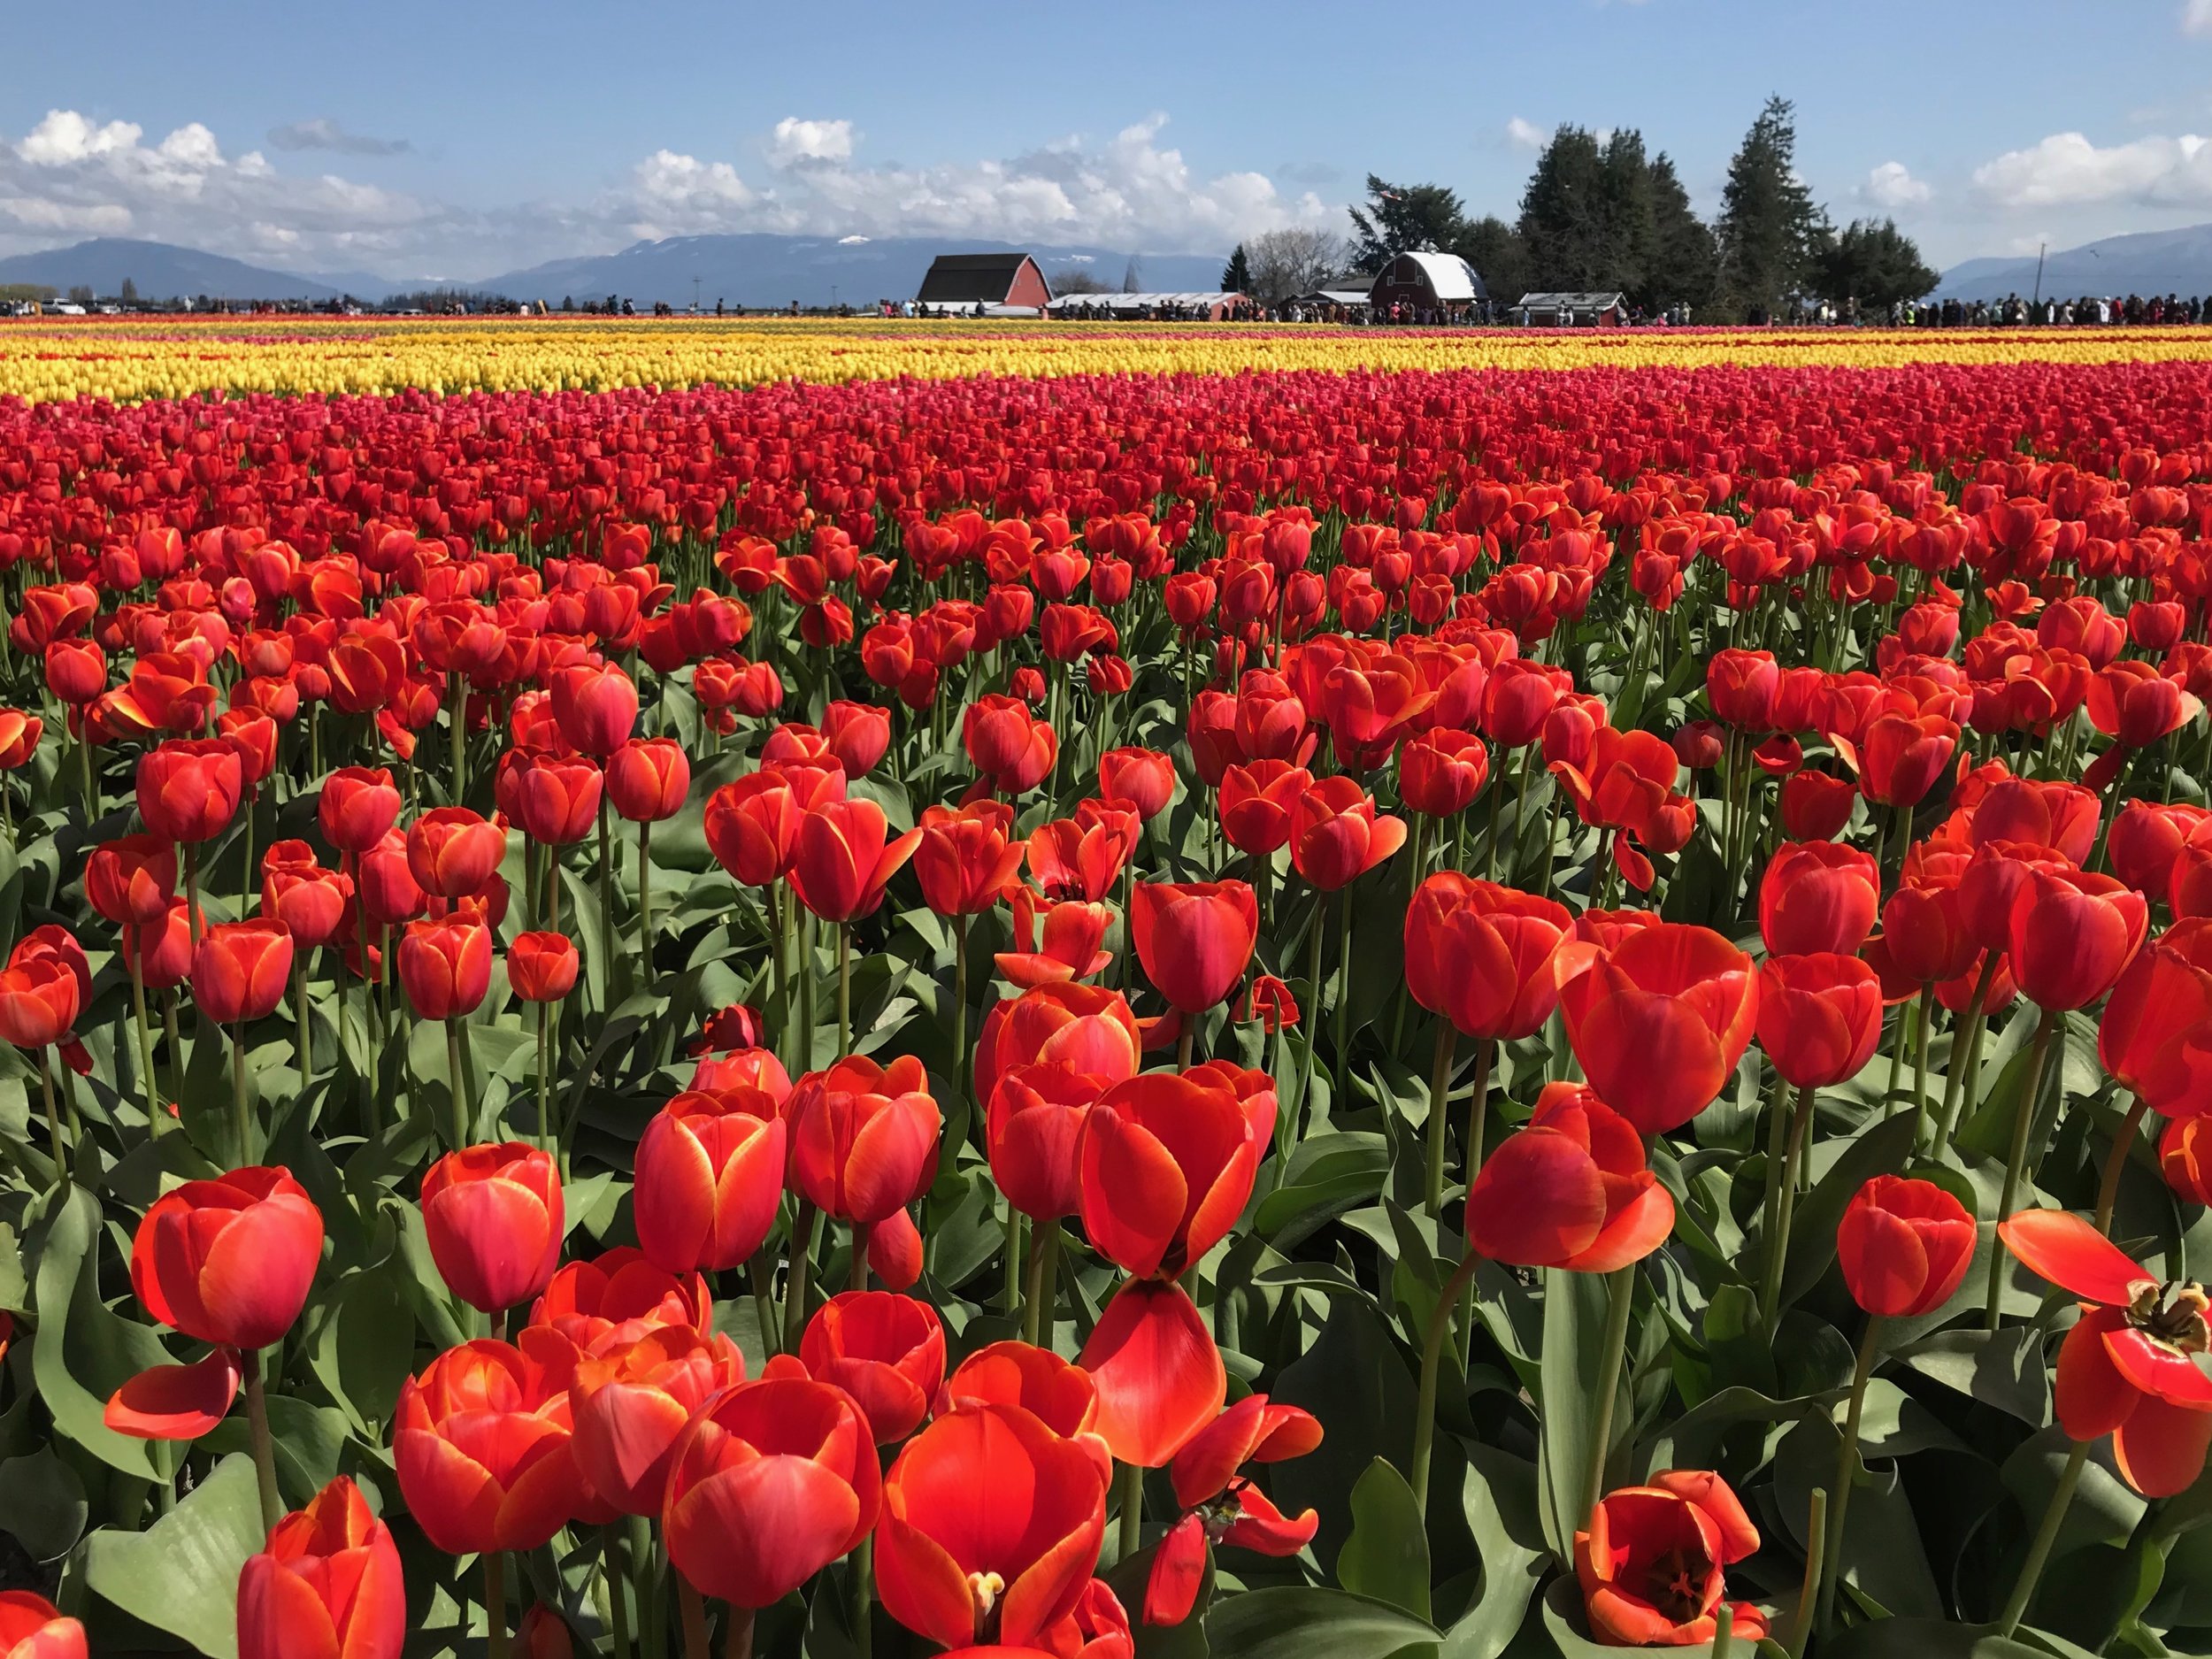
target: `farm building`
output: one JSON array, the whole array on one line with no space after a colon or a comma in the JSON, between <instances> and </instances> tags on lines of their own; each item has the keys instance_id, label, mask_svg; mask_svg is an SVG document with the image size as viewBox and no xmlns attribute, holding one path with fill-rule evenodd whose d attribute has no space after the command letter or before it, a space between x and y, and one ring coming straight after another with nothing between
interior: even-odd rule
<instances>
[{"instance_id":1,"label":"farm building","mask_svg":"<svg viewBox=\"0 0 2212 1659\"><path fill-rule=\"evenodd\" d=\"M1247 296L1233 292L1109 292L1063 296L1049 302L1047 313L1056 318L1098 318L1129 320L1223 320L1235 305L1250 303Z\"/></svg>"},{"instance_id":2,"label":"farm building","mask_svg":"<svg viewBox=\"0 0 2212 1659\"><path fill-rule=\"evenodd\" d=\"M1626 319L1624 296L1617 292L1541 292L1523 295L1515 308L1524 326L1618 326Z\"/></svg>"},{"instance_id":3,"label":"farm building","mask_svg":"<svg viewBox=\"0 0 2212 1659\"><path fill-rule=\"evenodd\" d=\"M1375 277L1367 294L1368 303L1379 313L1386 313L1395 303L1414 311L1457 316L1487 296L1480 278L1463 257L1432 250L1406 251L1393 257Z\"/></svg>"},{"instance_id":4,"label":"farm building","mask_svg":"<svg viewBox=\"0 0 2212 1659\"><path fill-rule=\"evenodd\" d=\"M967 311L980 303L987 309L1008 307L1041 311L1051 299L1048 286L1035 259L1024 252L938 255L933 262L916 296L918 304L933 308Z\"/></svg>"}]
</instances>

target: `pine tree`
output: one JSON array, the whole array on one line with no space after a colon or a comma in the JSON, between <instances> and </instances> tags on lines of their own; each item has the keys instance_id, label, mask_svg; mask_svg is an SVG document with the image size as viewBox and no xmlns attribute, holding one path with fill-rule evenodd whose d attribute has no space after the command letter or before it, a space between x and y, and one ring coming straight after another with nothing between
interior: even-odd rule
<instances>
[{"instance_id":1,"label":"pine tree","mask_svg":"<svg viewBox=\"0 0 2212 1659\"><path fill-rule=\"evenodd\" d=\"M1939 273L1924 263L1915 242L1898 230L1893 219L1855 221L1831 240L1822 251L1819 291L1839 305L1855 297L1863 311L1886 311L1891 303L1921 298L1937 284Z\"/></svg>"},{"instance_id":2,"label":"pine tree","mask_svg":"<svg viewBox=\"0 0 2212 1659\"><path fill-rule=\"evenodd\" d=\"M1441 251L1458 251L1468 230L1459 196L1448 188L1436 184L1394 185L1371 173L1365 180L1369 199L1365 211L1355 207L1348 211L1355 228L1354 269L1372 276L1399 253L1432 246Z\"/></svg>"},{"instance_id":3,"label":"pine tree","mask_svg":"<svg viewBox=\"0 0 2212 1659\"><path fill-rule=\"evenodd\" d=\"M1252 277L1249 261L1245 245L1239 242L1224 269L1221 279L1221 290L1225 293L1249 294L1252 285Z\"/></svg>"},{"instance_id":4,"label":"pine tree","mask_svg":"<svg viewBox=\"0 0 2212 1659\"><path fill-rule=\"evenodd\" d=\"M1793 107L1789 101L1773 95L1752 125L1730 165L1717 233L1720 288L1724 306L1747 319L1771 319L1813 276L1813 262L1827 225L1793 168Z\"/></svg>"},{"instance_id":5,"label":"pine tree","mask_svg":"<svg viewBox=\"0 0 2212 1659\"><path fill-rule=\"evenodd\" d=\"M1531 279L1527 250L1518 230L1495 216L1486 216L1470 224L1458 250L1481 279L1489 299L1502 306L1509 306L1538 286Z\"/></svg>"},{"instance_id":6,"label":"pine tree","mask_svg":"<svg viewBox=\"0 0 2212 1659\"><path fill-rule=\"evenodd\" d=\"M1531 269L1532 287L1541 290L1586 292L1606 286L1624 287L1608 219L1609 203L1603 154L1594 135L1579 127L1563 126L1557 129L1540 156L1523 195L1518 228Z\"/></svg>"},{"instance_id":7,"label":"pine tree","mask_svg":"<svg viewBox=\"0 0 2212 1659\"><path fill-rule=\"evenodd\" d=\"M1694 317L1712 303L1717 261L1715 233L1696 217L1670 157L1662 151L1649 164L1649 190L1654 222L1650 271L1639 301L1655 311L1682 303L1690 306Z\"/></svg>"}]
</instances>

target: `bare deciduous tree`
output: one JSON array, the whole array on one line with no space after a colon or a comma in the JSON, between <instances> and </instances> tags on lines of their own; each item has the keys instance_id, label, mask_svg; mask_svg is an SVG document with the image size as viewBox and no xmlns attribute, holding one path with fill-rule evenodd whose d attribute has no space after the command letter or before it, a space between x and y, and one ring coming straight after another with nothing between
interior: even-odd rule
<instances>
[{"instance_id":1,"label":"bare deciduous tree","mask_svg":"<svg viewBox=\"0 0 2212 1659\"><path fill-rule=\"evenodd\" d=\"M1325 231L1310 227L1289 227L1263 234L1246 243L1254 296L1270 303L1278 303L1294 296L1324 287L1340 275L1346 263L1346 250L1340 238Z\"/></svg>"}]
</instances>

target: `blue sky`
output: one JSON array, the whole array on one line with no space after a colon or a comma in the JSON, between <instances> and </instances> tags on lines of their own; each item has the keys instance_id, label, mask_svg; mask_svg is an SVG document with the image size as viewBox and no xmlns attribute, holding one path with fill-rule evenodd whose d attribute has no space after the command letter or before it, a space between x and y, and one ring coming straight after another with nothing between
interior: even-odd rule
<instances>
[{"instance_id":1,"label":"blue sky","mask_svg":"<svg viewBox=\"0 0 2212 1659\"><path fill-rule=\"evenodd\" d=\"M528 9L388 0L368 10L221 4L206 13L112 0L96 19L47 6L12 24L0 95L0 253L116 234L177 241L286 268L465 279L660 235L758 229L834 235L972 235L1155 251L1210 251L1286 223L1340 228L1365 173L1449 183L1474 211L1512 214L1540 137L1558 123L1635 127L1673 157L1701 211L1715 207L1729 155L1770 90L1797 104L1800 170L1837 219L1893 213L1939 265L2211 219L2212 0L1864 0L1848 6L1755 0L1557 0L1429 8L1419 32L1388 9L1222 0L1027 5L586 5L548 0Z\"/></svg>"}]
</instances>

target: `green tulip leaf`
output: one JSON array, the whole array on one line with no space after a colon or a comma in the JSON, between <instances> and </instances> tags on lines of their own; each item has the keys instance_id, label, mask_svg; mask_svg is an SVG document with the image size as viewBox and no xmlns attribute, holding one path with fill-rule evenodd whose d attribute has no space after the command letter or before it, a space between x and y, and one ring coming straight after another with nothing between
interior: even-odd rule
<instances>
[{"instance_id":1,"label":"green tulip leaf","mask_svg":"<svg viewBox=\"0 0 2212 1659\"><path fill-rule=\"evenodd\" d=\"M236 1659L236 1589L241 1568L265 1542L255 1471L249 1455L227 1455L173 1510L141 1533L103 1529L86 1541L83 1576L88 1589L147 1624L177 1637L210 1659Z\"/></svg>"},{"instance_id":2,"label":"green tulip leaf","mask_svg":"<svg viewBox=\"0 0 2212 1659\"><path fill-rule=\"evenodd\" d=\"M1336 1578L1347 1591L1390 1604L1424 1621L1430 1617L1430 1554L1420 1510L1407 1479L1390 1463L1377 1457L1357 1480L1351 1492L1352 1531L1336 1562Z\"/></svg>"},{"instance_id":3,"label":"green tulip leaf","mask_svg":"<svg viewBox=\"0 0 2212 1659\"><path fill-rule=\"evenodd\" d=\"M1339 1591L1316 1587L1274 1587L1218 1597L1206 1617L1206 1636L1213 1652L1248 1659L1432 1659L1440 1635L1432 1626L1388 1604Z\"/></svg>"}]
</instances>

